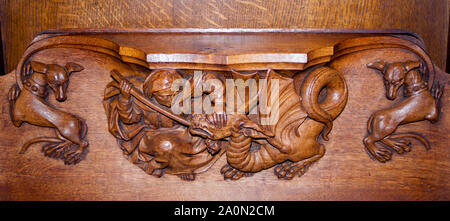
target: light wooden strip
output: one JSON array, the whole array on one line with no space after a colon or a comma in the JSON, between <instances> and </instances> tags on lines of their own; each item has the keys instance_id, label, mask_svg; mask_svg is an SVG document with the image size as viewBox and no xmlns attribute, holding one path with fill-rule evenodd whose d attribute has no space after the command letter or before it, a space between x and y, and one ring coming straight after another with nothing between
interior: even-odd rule
<instances>
[{"instance_id":1,"label":"light wooden strip","mask_svg":"<svg viewBox=\"0 0 450 221\"><path fill-rule=\"evenodd\" d=\"M147 62L152 63L199 63L206 64L229 65L238 64L261 63L299 63L304 64L308 62L307 54L303 53L284 53L279 54L273 53L267 54L253 54L231 55L226 56L214 55L188 54L147 54Z\"/></svg>"}]
</instances>

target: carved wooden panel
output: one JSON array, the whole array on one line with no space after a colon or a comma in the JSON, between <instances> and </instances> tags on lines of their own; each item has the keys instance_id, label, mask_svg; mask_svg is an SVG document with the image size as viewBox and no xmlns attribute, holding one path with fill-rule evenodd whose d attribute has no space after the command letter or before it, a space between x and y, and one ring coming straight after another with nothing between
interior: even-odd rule
<instances>
[{"instance_id":1,"label":"carved wooden panel","mask_svg":"<svg viewBox=\"0 0 450 221\"><path fill-rule=\"evenodd\" d=\"M170 199L174 196L158 196L156 192L166 192L189 181L181 199L210 199L200 186L209 185L207 192L220 192L215 199L249 199L221 193L236 193L238 186L253 189L247 194L268 190L276 186L289 186L273 195L258 196L254 199L308 199L298 195L310 184L310 194L329 188L338 192L309 199L329 199L337 196L342 199L354 199L355 195L346 194L345 184L361 178L359 190L375 200L384 189L378 183L389 179L381 177L391 174L399 185L406 185L414 177L420 177L430 191L429 199L448 198L448 151L448 119L444 110L449 105L447 94L448 74L436 67L425 50L421 39L410 33L362 30L350 33L342 31L262 30L246 30L157 29L145 31L91 30L54 31L38 35L23 55L15 70L2 78L1 87L5 98L1 118L10 137L2 135L4 145L8 146L8 161L3 167L9 179L24 179L15 175L36 171L45 177L59 174L58 170L73 171L70 179L64 176L63 181L87 182L106 193L109 189L100 185L131 186L125 192L135 188L153 189L152 196L156 199ZM46 159L34 149L41 142L44 156L63 160ZM107 174L133 178L113 180ZM355 174L338 172L340 170L354 170ZM104 194L91 199L109 199ZM401 154L409 153L400 157L393 157L394 152ZM94 181L89 181L83 175L92 176ZM428 152L416 148L422 144ZM408 198L408 191L403 189L404 198ZM13 197L14 191L8 190L8 195ZM16 159L16 164L11 164L10 158ZM125 196L120 193L111 196Z\"/></svg>"}]
</instances>

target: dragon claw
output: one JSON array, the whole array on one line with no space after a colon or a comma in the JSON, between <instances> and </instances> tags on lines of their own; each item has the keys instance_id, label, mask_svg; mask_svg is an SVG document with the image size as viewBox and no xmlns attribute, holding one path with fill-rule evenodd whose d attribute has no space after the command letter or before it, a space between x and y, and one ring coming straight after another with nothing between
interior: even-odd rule
<instances>
[{"instance_id":1,"label":"dragon claw","mask_svg":"<svg viewBox=\"0 0 450 221\"><path fill-rule=\"evenodd\" d=\"M243 177L253 176L252 175L254 174L252 173L243 172L230 166L228 163L221 168L221 174L223 174L225 180L229 179L230 180L237 180Z\"/></svg>"}]
</instances>

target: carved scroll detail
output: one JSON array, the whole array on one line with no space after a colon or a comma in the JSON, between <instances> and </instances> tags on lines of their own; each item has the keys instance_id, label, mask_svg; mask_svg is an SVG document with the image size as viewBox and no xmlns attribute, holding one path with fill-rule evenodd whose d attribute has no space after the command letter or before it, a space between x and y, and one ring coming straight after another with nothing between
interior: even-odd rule
<instances>
[{"instance_id":1,"label":"carved scroll detail","mask_svg":"<svg viewBox=\"0 0 450 221\"><path fill-rule=\"evenodd\" d=\"M399 89L403 86L404 90L404 99L396 105L376 112L372 114L368 121L368 130L369 134L364 140L365 147L370 155L379 161L384 163L390 160L392 155L391 149L400 154L411 151L411 139L415 139L421 142L427 150L430 149L430 145L426 138L419 134L414 132L400 133L395 133L398 126L414 122L427 120L434 124L439 118L439 111L438 104L443 91L440 84L434 84L430 92L427 82L422 79L423 73L422 63L419 61L412 61L389 63L382 61L376 61L367 65L367 67L380 71L383 76L386 92L386 97L390 100L395 100ZM377 141L383 145L376 145Z\"/></svg>"},{"instance_id":2,"label":"carved scroll detail","mask_svg":"<svg viewBox=\"0 0 450 221\"><path fill-rule=\"evenodd\" d=\"M24 121L25 122L38 126L54 128L57 137L39 137L32 139L25 143L19 153L25 153L32 144L43 142L47 143L41 148L45 156L64 160L64 164L77 164L82 160L87 152L88 142L86 139L87 127L86 123L80 118L72 114L57 109L50 104L47 100L50 90L53 91L56 100L63 103L67 97L67 90L69 83L69 78L72 73L83 71L83 67L74 63L67 63L64 67L56 64L45 64L35 61L30 61L22 74L24 80L22 90L16 83L11 87L8 96L11 120L16 127L20 127Z\"/></svg>"}]
</instances>

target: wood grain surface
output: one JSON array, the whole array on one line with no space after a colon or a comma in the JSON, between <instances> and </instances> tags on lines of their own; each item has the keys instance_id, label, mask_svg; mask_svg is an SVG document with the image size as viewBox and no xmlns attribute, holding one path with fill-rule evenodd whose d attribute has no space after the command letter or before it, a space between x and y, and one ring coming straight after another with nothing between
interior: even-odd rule
<instances>
[{"instance_id":1,"label":"wood grain surface","mask_svg":"<svg viewBox=\"0 0 450 221\"><path fill-rule=\"evenodd\" d=\"M103 53L94 53L88 50L60 48L52 48L35 53L32 59L44 63L57 63L61 65L71 62L79 64L86 69L71 76L66 102L58 103L52 94L48 101L58 109L69 112L84 119L90 129L86 137L89 142L89 152L85 160L74 166L66 166L62 161L44 157L38 145L32 145L27 153L19 155L20 147L31 138L42 136L54 136L53 129L24 124L20 128L14 127L10 119L7 97L8 90L16 81L14 72L0 78L0 101L0 147L3 151L0 155L0 200L450 200L450 185L447 180L450 176L450 151L448 147L449 115L447 114L450 103L448 81L448 76L441 72L442 82L448 82L442 101L441 115L438 122L434 124L424 121L402 125L398 131L403 132L411 131L418 132L427 137L431 145L431 150L426 151L419 142L413 141L413 148L411 152L400 155L394 153L392 161L383 164L371 159L366 152L362 140L367 134L367 119L376 111L397 104L400 100L390 101L386 98L382 75L366 67L368 63L381 59L391 62L398 60L416 60L417 56L400 48L376 49L352 53L335 59L328 65L343 74L348 84L349 95L347 105L341 115L336 119L328 141L322 141L327 149L324 157L310 167L304 175L290 180L277 179L272 168L257 173L251 177L245 177L237 181L224 180L219 170L226 162L225 157L220 158L207 172L199 174L196 180L192 182L183 181L176 176L168 175L158 178L149 175L128 161L123 155L116 140L108 131L107 117L102 105L105 87L112 79L109 75L110 68L122 66L116 57Z\"/></svg>"},{"instance_id":2,"label":"wood grain surface","mask_svg":"<svg viewBox=\"0 0 450 221\"><path fill-rule=\"evenodd\" d=\"M332 0L328 1L314 0L200 0L138 0L134 1L124 0L101 1L93 0L80 1L74 0L46 0L42 1L32 0L1 0L2 34L5 44L8 72L14 68L20 57L35 35L42 31L50 29L73 28L245 28L318 28L341 29L401 29L419 34L424 39L429 52L432 58L439 67L444 68L446 64L448 25L448 0Z\"/></svg>"},{"instance_id":3,"label":"wood grain surface","mask_svg":"<svg viewBox=\"0 0 450 221\"><path fill-rule=\"evenodd\" d=\"M85 160L75 166L67 166L61 161L44 157L38 145L32 146L26 154L19 154L21 145L31 138L54 135L53 129L24 124L19 128L14 127L10 119L7 95L10 87L16 82L15 72L0 77L0 162L0 200L450 200L450 151L448 147L449 115L450 101L448 81L442 99L441 119L435 124L423 121L400 126L399 132L416 131L428 138L432 148L427 151L415 140L412 152L401 155L394 154L392 161L383 164L371 159L366 152L362 140L367 134L367 121L371 114L396 103L386 99L382 76L366 67L373 59L395 54L403 59L417 59L417 57L400 49L367 51L344 56L333 61L330 66L343 73L348 83L349 93L347 106L336 120L328 141L322 141L326 147L325 156L309 168L308 173L289 181L277 179L272 168L236 181L224 181L219 169L226 163L225 157L220 158L207 172L200 174L194 182L181 181L177 176L167 175L160 178L150 176L125 158L116 140L108 131L107 118L102 105L105 86L112 80L106 70L98 71L96 62L109 59L106 55L92 54L76 49L53 48L36 54L33 58L45 63L57 62L61 65L71 61L81 64L86 70L71 77L67 100L59 104L52 95L48 101L57 108L72 113L85 119L88 126L89 152ZM64 28L340 28L398 28L418 33L422 36L433 60L440 68L445 66L448 25L447 1L400 0L396 1L355 0L317 1L247 1L241 0L219 1L194 0L176 1L82 1L63 0L41 1L2 1L2 36L5 42L8 71L15 68L27 47L36 34L47 29Z\"/></svg>"},{"instance_id":4,"label":"wood grain surface","mask_svg":"<svg viewBox=\"0 0 450 221\"><path fill-rule=\"evenodd\" d=\"M450 151L448 147L449 115L443 114L438 123L420 122L402 126L402 131L419 131L430 140L432 149L427 151L417 142L410 153L402 155L394 155L391 162L384 164L371 160L364 149L362 138L366 135L367 119L373 112L392 104L384 97L382 77L368 71L372 78L367 78L357 73L350 72L345 78L353 78L355 83L349 84L350 96L346 109L335 122L329 141L325 143L327 151L324 157L310 168L306 174L289 181L277 179L272 168L237 181L224 181L219 169L225 164L224 156L206 173L200 174L194 182L183 181L175 176L167 175L161 178L150 176L125 158L116 141L108 132L106 115L101 104L104 88L94 85L106 85L110 80L109 76L90 73L86 72L72 77L67 102L60 104L53 100L51 102L63 110L68 110L86 119L89 129L88 139L90 143L89 152L86 159L75 166L65 166L61 161L43 157L39 145L32 146L26 154L19 154L20 146L30 138L41 136L53 136L53 129L37 127L27 124L19 128L13 126L9 117L9 107L5 96L1 96L0 123L0 147L3 151L0 156L0 200L450 200L450 186L448 182L450 175ZM0 94L5 95L15 80L14 73L1 77ZM447 95L443 101L443 113L449 109L450 100ZM88 82L84 75L91 75ZM450 89L446 89L445 94L450 93ZM357 91L365 91L369 93L361 93Z\"/></svg>"}]
</instances>

